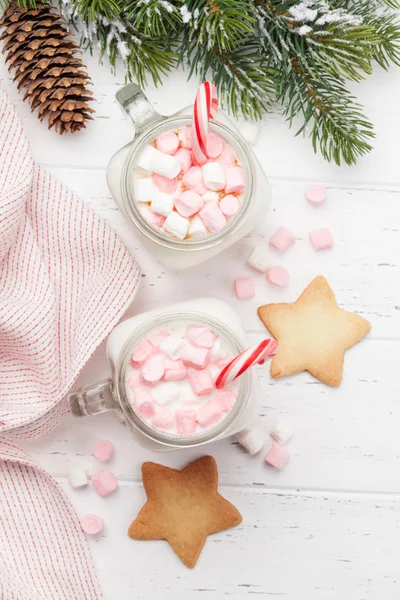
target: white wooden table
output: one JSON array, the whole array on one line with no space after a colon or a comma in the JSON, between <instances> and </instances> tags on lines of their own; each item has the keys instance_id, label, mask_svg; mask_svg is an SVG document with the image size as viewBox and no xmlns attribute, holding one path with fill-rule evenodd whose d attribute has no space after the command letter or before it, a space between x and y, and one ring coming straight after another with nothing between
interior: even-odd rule
<instances>
[{"instance_id":1,"label":"white wooden table","mask_svg":"<svg viewBox=\"0 0 400 600\"><path fill-rule=\"evenodd\" d=\"M117 230L142 267L144 279L130 314L169 302L210 294L225 299L238 310L252 341L266 334L256 315L256 306L271 301L293 301L313 277L321 272L328 278L342 307L357 312L373 322L369 337L346 355L344 381L339 389L330 389L306 374L271 382L267 368L261 370L264 398L259 420L265 422L279 415L293 422L296 433L290 445L292 457L286 469L277 473L263 464L262 456L249 457L230 441L221 442L206 449L217 459L222 493L236 505L243 515L243 523L237 528L209 538L195 570L185 569L165 542L134 542L125 533L145 499L139 469L144 460L154 460L178 468L205 451L156 455L137 447L124 427L107 414L91 419L68 418L46 438L23 444L26 450L64 485L79 514L91 511L103 515L106 525L103 536L89 541L106 600L161 598L165 600L202 600L282 597L291 600L398 600L400 596L399 551L400 529L400 403L398 378L400 373L400 228L399 111L400 71L379 72L355 89L376 127L375 151L353 168L332 166L313 154L309 141L294 137L277 110L267 117L255 149L273 186L273 208L257 231L215 259L188 272L167 272L142 249L116 207L106 186L105 169L110 156L131 138L131 128L114 101L115 93L123 83L122 72L113 78L107 66L98 66L97 59L86 56L97 100L96 119L81 136L60 138L31 116L1 62L0 79L16 103L36 159L60 177ZM273 289L259 275L255 300L241 302L232 293L232 280L249 272L244 261L254 243L265 241L278 225L285 225L296 234L296 244L282 258L271 252L271 262L289 267L292 281L286 290ZM120 482L119 491L103 500L91 489L73 492L65 479L69 464L83 464L91 473L97 466L91 454L93 442L103 437L113 440L117 451L112 467ZM148 94L155 107L167 115L192 102L197 82L186 83L183 73L176 72L157 90L150 86ZM315 253L308 242L308 230L328 225L336 238L333 251ZM91 382L108 374L103 345L82 373L81 382ZM329 199L324 207L313 208L303 199L306 185L321 182L328 188Z\"/></svg>"}]
</instances>

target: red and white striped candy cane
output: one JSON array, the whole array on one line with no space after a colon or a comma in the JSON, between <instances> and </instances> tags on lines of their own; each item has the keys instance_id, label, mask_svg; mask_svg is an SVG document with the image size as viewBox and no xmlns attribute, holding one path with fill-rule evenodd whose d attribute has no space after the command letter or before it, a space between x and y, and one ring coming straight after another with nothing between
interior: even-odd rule
<instances>
[{"instance_id":1,"label":"red and white striped candy cane","mask_svg":"<svg viewBox=\"0 0 400 600\"><path fill-rule=\"evenodd\" d=\"M236 357L226 366L224 368L218 376L215 384L217 388L221 388L226 384L231 382L242 374L251 367L257 364L262 364L265 358L274 356L278 349L278 343L272 339L265 339L259 344L244 351Z\"/></svg>"},{"instance_id":2,"label":"red and white striped candy cane","mask_svg":"<svg viewBox=\"0 0 400 600\"><path fill-rule=\"evenodd\" d=\"M195 99L192 126L192 151L196 163L200 165L204 164L207 160L206 145L208 130L209 118L215 118L218 111L218 101L216 88L214 84L210 82L204 82L200 86Z\"/></svg>"}]
</instances>

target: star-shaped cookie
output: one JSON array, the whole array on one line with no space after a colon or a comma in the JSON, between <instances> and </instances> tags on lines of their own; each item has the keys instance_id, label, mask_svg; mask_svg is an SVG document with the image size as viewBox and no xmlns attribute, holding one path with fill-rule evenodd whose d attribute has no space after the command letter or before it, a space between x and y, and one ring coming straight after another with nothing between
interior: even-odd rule
<instances>
[{"instance_id":1,"label":"star-shaped cookie","mask_svg":"<svg viewBox=\"0 0 400 600\"><path fill-rule=\"evenodd\" d=\"M205 456L188 465L181 471L150 462L144 463L142 467L142 478L147 497L147 501L130 527L128 533L131 538L139 540L166 540L185 565L194 568L208 535L219 532L239 524L242 518L237 509L218 493L218 473L216 463L213 457Z\"/></svg>"},{"instance_id":2,"label":"star-shaped cookie","mask_svg":"<svg viewBox=\"0 0 400 600\"><path fill-rule=\"evenodd\" d=\"M341 383L345 351L361 340L369 331L371 327L370 323L360 316L342 309L338 306L333 292L324 276L317 276L306 288L295 303L268 304L259 308L257 312L267 328L279 343L279 350L271 362L270 372L273 378L279 378L284 376L306 371L327 385L337 386Z\"/></svg>"}]
</instances>

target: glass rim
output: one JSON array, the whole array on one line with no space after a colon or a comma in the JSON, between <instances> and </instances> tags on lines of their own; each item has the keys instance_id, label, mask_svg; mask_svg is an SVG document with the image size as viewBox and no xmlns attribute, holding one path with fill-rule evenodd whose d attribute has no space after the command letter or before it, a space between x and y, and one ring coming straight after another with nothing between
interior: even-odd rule
<instances>
[{"instance_id":1,"label":"glass rim","mask_svg":"<svg viewBox=\"0 0 400 600\"><path fill-rule=\"evenodd\" d=\"M133 177L129 177L129 173L133 170L135 161L143 146L154 139L157 135L166 129L191 124L191 116L168 117L158 122L134 139L132 147L124 163L121 181L122 200L126 214L139 230L143 234L159 245L174 250L197 251L213 247L223 242L228 236L232 236L241 226L250 208L255 186L255 167L251 152L244 150L245 140L238 137L236 133L221 122L213 120L209 124L210 130L220 135L224 141L232 146L239 158L241 166L245 172L246 188L239 210L221 231L198 240L178 240L167 235L149 224L138 209L133 197Z\"/></svg>"},{"instance_id":2,"label":"glass rim","mask_svg":"<svg viewBox=\"0 0 400 600\"><path fill-rule=\"evenodd\" d=\"M227 342L233 353L238 354L245 349L243 344L232 330L212 317L200 311L184 311L179 309L170 311L156 318L146 320L126 341L119 355L114 376L114 389L119 403L125 416L130 424L137 428L141 433L154 442L175 448L180 448L196 446L216 440L239 419L247 406L250 397L251 383L251 377L248 370L239 378L239 389L235 406L216 426L202 432L189 436L183 436L156 429L152 427L139 417L133 409L129 401L125 385L125 375L133 348L139 344L151 330L172 321L188 321L192 324L206 325L211 328Z\"/></svg>"}]
</instances>

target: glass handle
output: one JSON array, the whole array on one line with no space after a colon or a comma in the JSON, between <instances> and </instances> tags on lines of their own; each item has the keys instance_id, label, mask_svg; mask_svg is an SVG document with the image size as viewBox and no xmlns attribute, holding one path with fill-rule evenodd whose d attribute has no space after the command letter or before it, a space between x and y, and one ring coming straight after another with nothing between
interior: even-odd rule
<instances>
[{"instance_id":1,"label":"glass handle","mask_svg":"<svg viewBox=\"0 0 400 600\"><path fill-rule=\"evenodd\" d=\"M119 406L115 400L112 387L112 378L105 381L99 382L71 391L67 396L68 401L73 415L78 416L92 416L104 412L117 409L119 410Z\"/></svg>"},{"instance_id":2,"label":"glass handle","mask_svg":"<svg viewBox=\"0 0 400 600\"><path fill-rule=\"evenodd\" d=\"M135 134L138 135L145 128L152 124L165 118L158 113L157 113L148 99L138 85L131 83L126 85L117 92L116 97L117 101L124 112L129 116L133 123L135 128Z\"/></svg>"}]
</instances>

